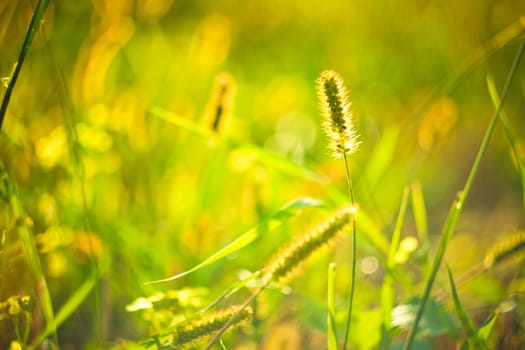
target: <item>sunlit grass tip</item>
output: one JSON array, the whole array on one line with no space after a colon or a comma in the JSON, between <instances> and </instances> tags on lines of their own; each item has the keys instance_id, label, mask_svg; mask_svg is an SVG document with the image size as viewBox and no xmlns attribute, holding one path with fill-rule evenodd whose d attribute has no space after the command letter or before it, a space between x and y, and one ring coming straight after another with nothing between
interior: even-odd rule
<instances>
[{"instance_id":1,"label":"sunlit grass tip","mask_svg":"<svg viewBox=\"0 0 525 350\"><path fill-rule=\"evenodd\" d=\"M352 206L345 206L337 211L336 213L315 228L302 234L279 252L263 270L265 281L282 281L289 277L290 273L294 270L305 260L321 247L333 241L343 231L344 227L352 221L355 214L355 208Z\"/></svg>"},{"instance_id":2,"label":"sunlit grass tip","mask_svg":"<svg viewBox=\"0 0 525 350\"><path fill-rule=\"evenodd\" d=\"M317 81L317 90L319 101L319 105L323 118L323 128L329 139L329 147L333 156L338 158L356 151L359 147L358 134L354 126L354 124L348 92L340 75L336 72L332 70L327 70L322 72Z\"/></svg>"}]
</instances>

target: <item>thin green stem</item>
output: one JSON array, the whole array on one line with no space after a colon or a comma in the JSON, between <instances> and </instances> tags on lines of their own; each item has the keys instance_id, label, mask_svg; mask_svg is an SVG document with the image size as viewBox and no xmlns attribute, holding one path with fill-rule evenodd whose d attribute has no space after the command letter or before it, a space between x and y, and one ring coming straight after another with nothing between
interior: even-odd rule
<instances>
[{"instance_id":1,"label":"thin green stem","mask_svg":"<svg viewBox=\"0 0 525 350\"><path fill-rule=\"evenodd\" d=\"M346 175L346 180L348 193L349 199L352 205L354 205L354 197L352 183L351 178L348 161L346 154L343 154L343 158L345 167Z\"/></svg>"},{"instance_id":2,"label":"thin green stem","mask_svg":"<svg viewBox=\"0 0 525 350\"><path fill-rule=\"evenodd\" d=\"M328 265L327 298L327 306L328 310L327 323L328 334L327 335L327 344L328 350L338 350L337 341L337 335L335 317L336 312L335 301L335 284L336 264L333 262Z\"/></svg>"},{"instance_id":3,"label":"thin green stem","mask_svg":"<svg viewBox=\"0 0 525 350\"><path fill-rule=\"evenodd\" d=\"M355 290L356 261L356 223L355 212L354 217L352 221L352 237L353 241L352 256L352 273L348 305L348 309L343 346L343 350L347 350L348 341L348 337L350 328L354 294ZM347 158L345 153L343 154L343 158L345 166L347 187L349 199L353 207L355 205L354 200L353 190L350 172Z\"/></svg>"},{"instance_id":4,"label":"thin green stem","mask_svg":"<svg viewBox=\"0 0 525 350\"><path fill-rule=\"evenodd\" d=\"M272 279L268 279L267 281L251 294L239 308L239 309L223 326L207 344L204 350L210 350L214 343L218 341L220 338L233 323L238 319L242 312L249 304L253 302L258 295L270 284L271 280Z\"/></svg>"},{"instance_id":5,"label":"thin green stem","mask_svg":"<svg viewBox=\"0 0 525 350\"><path fill-rule=\"evenodd\" d=\"M41 22L49 1L45 0L40 0L37 4L27 31L16 63L15 64L12 74L8 81L6 89L0 108L0 131L2 126L13 89L15 85L20 72L27 53L36 32Z\"/></svg>"},{"instance_id":6,"label":"thin green stem","mask_svg":"<svg viewBox=\"0 0 525 350\"><path fill-rule=\"evenodd\" d=\"M428 300L436 277L449 240L454 230L465 201L469 193L480 166L481 160L485 153L492 135L501 110L508 93L511 83L515 75L525 48L525 39L521 45L516 55L503 89L500 102L492 117L470 172L463 189L458 195L451 208L448 215L442 232L438 250L434 259L421 302L413 324L410 330L403 348L405 350L411 349L416 333L418 325L423 315L426 304Z\"/></svg>"}]
</instances>

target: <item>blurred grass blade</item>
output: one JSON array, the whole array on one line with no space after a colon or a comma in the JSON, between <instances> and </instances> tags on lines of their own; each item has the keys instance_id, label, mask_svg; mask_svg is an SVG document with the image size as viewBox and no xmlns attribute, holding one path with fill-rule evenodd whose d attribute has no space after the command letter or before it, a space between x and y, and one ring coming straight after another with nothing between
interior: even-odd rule
<instances>
[{"instance_id":1,"label":"blurred grass blade","mask_svg":"<svg viewBox=\"0 0 525 350\"><path fill-rule=\"evenodd\" d=\"M503 108L499 114L500 119L504 128L505 133L509 141L511 149L513 153L517 163L518 169L520 175L522 188L522 198L524 209L525 207L525 165L519 152L517 145L516 138L513 133L510 124L509 120ZM487 76L487 83L489 92L493 103L496 108L500 103L500 99L492 76L489 73Z\"/></svg>"},{"instance_id":2,"label":"blurred grass blade","mask_svg":"<svg viewBox=\"0 0 525 350\"><path fill-rule=\"evenodd\" d=\"M53 336L57 346L58 342L56 332L56 328L53 326L55 321L51 297L44 274L43 274L36 242L29 226L29 219L26 215L19 199L15 185L11 180L2 162L0 162L0 177L1 183L5 188L2 190L8 203L14 223L16 231L20 240L25 258L27 262L36 286L36 292L41 304L43 315L47 325L51 327L50 332Z\"/></svg>"},{"instance_id":3,"label":"blurred grass blade","mask_svg":"<svg viewBox=\"0 0 525 350\"><path fill-rule=\"evenodd\" d=\"M158 107L152 107L149 111L151 114L179 127L192 133L198 136L206 138L212 138L214 135L211 130L201 126L194 122L183 117L170 112Z\"/></svg>"},{"instance_id":4,"label":"blurred grass blade","mask_svg":"<svg viewBox=\"0 0 525 350\"><path fill-rule=\"evenodd\" d=\"M308 197L304 197L293 201L285 206L267 219L255 227L252 228L242 235L196 266L182 273L164 279L146 282L146 284L158 283L172 281L180 278L205 267L241 249L255 240L261 232L271 232L281 225L283 221L293 216L300 210L310 207L320 206L323 204L321 201Z\"/></svg>"},{"instance_id":5,"label":"blurred grass blade","mask_svg":"<svg viewBox=\"0 0 525 350\"><path fill-rule=\"evenodd\" d=\"M259 160L265 164L275 169L277 169L284 174L304 179L318 182L324 184L328 181L321 176L321 175L286 158L277 155L263 148L254 145L246 144L237 144L239 149L243 149L251 153Z\"/></svg>"},{"instance_id":6,"label":"blurred grass blade","mask_svg":"<svg viewBox=\"0 0 525 350\"><path fill-rule=\"evenodd\" d=\"M327 183L321 176L313 171L302 166L286 158L280 157L265 149L255 145L247 144L225 138L220 139L234 148L252 155L257 159L269 166L278 170L285 174L292 176L315 181L322 183ZM210 139L217 137L212 131L186 118L177 115L158 107L153 107L148 111L153 115L159 117L164 120L196 135L203 138Z\"/></svg>"},{"instance_id":7,"label":"blurred grass blade","mask_svg":"<svg viewBox=\"0 0 525 350\"><path fill-rule=\"evenodd\" d=\"M398 248L400 240L401 232L408 203L409 191L408 187L405 187L403 193L399 211L396 222L390 245L390 248L387 260L386 272L381 291L381 309L383 317L383 321L388 330L391 325L391 317L394 301L393 271L395 267L395 258Z\"/></svg>"},{"instance_id":8,"label":"blurred grass blade","mask_svg":"<svg viewBox=\"0 0 525 350\"><path fill-rule=\"evenodd\" d=\"M428 97L424 99L419 108L413 113L413 117L417 117L423 115L425 110L429 107L434 100L440 96L446 95L450 93L466 75L473 71L495 53L499 50L521 37L525 32L525 21L523 15L515 21L499 32L494 35L469 56L465 60L461 65L450 74L447 77Z\"/></svg>"},{"instance_id":9,"label":"blurred grass blade","mask_svg":"<svg viewBox=\"0 0 525 350\"><path fill-rule=\"evenodd\" d=\"M495 325L499 315L499 312L494 312L491 316L485 323L484 325L483 325L478 329L477 336L484 341L488 341L490 335Z\"/></svg>"},{"instance_id":10,"label":"blurred grass blade","mask_svg":"<svg viewBox=\"0 0 525 350\"><path fill-rule=\"evenodd\" d=\"M475 69L489 58L493 54L499 50L522 36L525 32L525 20L521 17L499 32L494 35L486 42L482 45L471 55L465 61L446 81L441 90L445 93L450 92L456 85L460 81L461 77L467 74Z\"/></svg>"},{"instance_id":11,"label":"blurred grass blade","mask_svg":"<svg viewBox=\"0 0 525 350\"><path fill-rule=\"evenodd\" d=\"M469 342L473 343L475 349L487 349L486 345L478 338L473 321L470 318L465 311L460 301L452 274L452 272L447 264L447 270L453 299L455 308L459 319L468 337Z\"/></svg>"},{"instance_id":12,"label":"blurred grass blade","mask_svg":"<svg viewBox=\"0 0 525 350\"><path fill-rule=\"evenodd\" d=\"M336 321L335 317L336 313L335 300L335 280L336 264L332 262L328 267L328 277L327 300L327 308L328 312L327 319L327 327L328 335L327 333L328 350L337 350L338 348L337 340Z\"/></svg>"},{"instance_id":13,"label":"blurred grass blade","mask_svg":"<svg viewBox=\"0 0 525 350\"><path fill-rule=\"evenodd\" d=\"M382 177L390 166L397 148L399 133L398 125L385 130L376 146L375 146L373 154L371 158L367 163L368 165L364 173L365 180L369 188L373 191L379 183Z\"/></svg>"},{"instance_id":14,"label":"blurred grass blade","mask_svg":"<svg viewBox=\"0 0 525 350\"><path fill-rule=\"evenodd\" d=\"M57 313L53 324L48 324L42 333L35 340L30 348L37 348L44 340L47 337L57 328L62 324L77 310L79 306L86 298L96 285L98 276L97 275L93 275L80 286L76 291L61 308Z\"/></svg>"},{"instance_id":15,"label":"blurred grass blade","mask_svg":"<svg viewBox=\"0 0 525 350\"><path fill-rule=\"evenodd\" d=\"M370 242L384 255L382 256L387 256L389 251L389 245L388 241L385 237L381 231L370 217L363 211L359 209L358 214L357 227L359 232L363 232L367 237Z\"/></svg>"},{"instance_id":16,"label":"blurred grass blade","mask_svg":"<svg viewBox=\"0 0 525 350\"><path fill-rule=\"evenodd\" d=\"M262 273L260 270L253 273L248 277L243 279L229 288L228 290L215 300L209 305L203 309L198 312L203 313L208 311L216 306L216 305L225 300L252 281L260 277Z\"/></svg>"},{"instance_id":17,"label":"blurred grass blade","mask_svg":"<svg viewBox=\"0 0 525 350\"><path fill-rule=\"evenodd\" d=\"M43 19L44 14L48 4L48 0L39 0L33 13L32 18L25 36L17 61L14 66L13 71L8 81L6 90L0 108L0 131L2 126L13 89L15 85L25 59L35 34L37 31L39 26Z\"/></svg>"},{"instance_id":18,"label":"blurred grass blade","mask_svg":"<svg viewBox=\"0 0 525 350\"><path fill-rule=\"evenodd\" d=\"M453 202L442 231L438 249L432 263L430 274L426 282L425 288L418 311L408 335L403 348L405 350L411 349L417 331L417 327L423 315L426 304L430 298L430 294L449 240L456 227L457 222L476 176L482 159L485 153L494 130L500 112L505 101L513 79L515 76L525 48L525 39L520 46L513 62L505 83L502 94L501 100L491 118L490 122L483 139L462 191L458 193L456 200Z\"/></svg>"},{"instance_id":19,"label":"blurred grass blade","mask_svg":"<svg viewBox=\"0 0 525 350\"><path fill-rule=\"evenodd\" d=\"M219 345L220 345L222 350L228 350L224 343L222 339L219 340Z\"/></svg>"},{"instance_id":20,"label":"blurred grass blade","mask_svg":"<svg viewBox=\"0 0 525 350\"><path fill-rule=\"evenodd\" d=\"M425 266L425 271L427 268L429 263L428 259L428 255L430 243L428 237L428 227L427 212L421 185L419 181L414 181L411 186L411 199L412 209L420 243L420 245L424 253L424 259L427 266Z\"/></svg>"}]
</instances>

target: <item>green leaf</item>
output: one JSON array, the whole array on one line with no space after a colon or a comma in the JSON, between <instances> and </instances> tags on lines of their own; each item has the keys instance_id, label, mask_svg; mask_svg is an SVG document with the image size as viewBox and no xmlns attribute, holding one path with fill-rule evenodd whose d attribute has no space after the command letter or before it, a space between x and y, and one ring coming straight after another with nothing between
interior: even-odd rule
<instances>
[{"instance_id":1,"label":"green leaf","mask_svg":"<svg viewBox=\"0 0 525 350\"><path fill-rule=\"evenodd\" d=\"M266 233L274 231L277 228L287 219L295 215L301 210L310 207L322 206L322 201L307 197L303 197L293 201L285 206L260 224L252 228L208 258L194 267L184 272L164 279L146 282L145 284L148 284L166 282L175 280L201 269L243 248L255 240L262 233Z\"/></svg>"}]
</instances>

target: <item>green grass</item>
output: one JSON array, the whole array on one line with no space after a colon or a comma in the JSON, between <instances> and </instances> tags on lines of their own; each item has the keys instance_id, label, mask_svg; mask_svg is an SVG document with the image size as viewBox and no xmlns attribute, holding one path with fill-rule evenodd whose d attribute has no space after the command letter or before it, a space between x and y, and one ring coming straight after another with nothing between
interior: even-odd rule
<instances>
[{"instance_id":1,"label":"green grass","mask_svg":"<svg viewBox=\"0 0 525 350\"><path fill-rule=\"evenodd\" d=\"M7 2L0 6L0 77L3 83L0 116L0 348L89 348L312 349L434 349L519 347L524 345L523 210L525 202L523 75L524 4L510 1L453 4L375 2L371 3L295 1L213 2L148 1L131 3L120 0L105 4L85 1L72 6L64 2ZM337 71L345 82L360 143L358 152L331 160L335 140L324 134L315 80L326 70ZM358 214L333 239L314 232L335 233L318 225L351 204Z\"/></svg>"}]
</instances>

